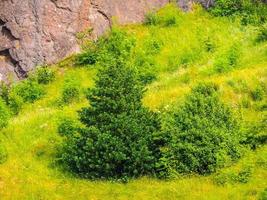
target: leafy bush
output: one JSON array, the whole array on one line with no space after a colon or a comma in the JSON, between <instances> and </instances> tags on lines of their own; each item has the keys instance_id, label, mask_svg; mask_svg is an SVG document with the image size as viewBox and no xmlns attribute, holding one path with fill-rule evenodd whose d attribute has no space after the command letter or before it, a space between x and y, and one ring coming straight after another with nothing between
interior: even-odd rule
<instances>
[{"instance_id":1,"label":"leafy bush","mask_svg":"<svg viewBox=\"0 0 267 200\"><path fill-rule=\"evenodd\" d=\"M265 25L261 27L257 36L256 41L257 42L263 42L267 41L267 24L265 24Z\"/></svg>"},{"instance_id":2,"label":"leafy bush","mask_svg":"<svg viewBox=\"0 0 267 200\"><path fill-rule=\"evenodd\" d=\"M55 78L55 73L51 68L45 67L40 67L38 68L37 69L36 74L37 82L40 84L48 84L52 82Z\"/></svg>"},{"instance_id":3,"label":"leafy bush","mask_svg":"<svg viewBox=\"0 0 267 200\"><path fill-rule=\"evenodd\" d=\"M210 12L216 16L237 16L241 18L241 22L245 25L250 24L261 24L265 22L266 22L267 18L267 6L263 3L261 1L255 0L257 1L251 0L216 0L215 2L215 6L210 9Z\"/></svg>"},{"instance_id":4,"label":"leafy bush","mask_svg":"<svg viewBox=\"0 0 267 200\"><path fill-rule=\"evenodd\" d=\"M81 65L92 65L96 64L97 60L97 53L92 51L88 51L84 52L80 54L78 54L76 60L76 64Z\"/></svg>"},{"instance_id":5,"label":"leafy bush","mask_svg":"<svg viewBox=\"0 0 267 200\"><path fill-rule=\"evenodd\" d=\"M0 164L2 164L6 162L8 157L8 154L6 149L1 143L0 145Z\"/></svg>"},{"instance_id":6,"label":"leafy bush","mask_svg":"<svg viewBox=\"0 0 267 200\"><path fill-rule=\"evenodd\" d=\"M265 118L255 124L249 125L247 128L245 136L242 142L242 144L249 146L252 150L254 150L259 147L267 143L267 136L266 132L267 128L267 118Z\"/></svg>"},{"instance_id":7,"label":"leafy bush","mask_svg":"<svg viewBox=\"0 0 267 200\"><path fill-rule=\"evenodd\" d=\"M69 77L65 80L62 93L62 99L64 103L70 103L76 99L79 99L80 95L80 82L74 77Z\"/></svg>"},{"instance_id":8,"label":"leafy bush","mask_svg":"<svg viewBox=\"0 0 267 200\"><path fill-rule=\"evenodd\" d=\"M8 96L8 106L13 114L17 115L21 109L23 105L24 104L23 99L22 97L13 92L10 92Z\"/></svg>"},{"instance_id":9,"label":"leafy bush","mask_svg":"<svg viewBox=\"0 0 267 200\"><path fill-rule=\"evenodd\" d=\"M74 120L70 118L62 118L59 123L58 129L58 133L62 136L69 136L74 133L77 128L78 128L77 122Z\"/></svg>"},{"instance_id":10,"label":"leafy bush","mask_svg":"<svg viewBox=\"0 0 267 200\"><path fill-rule=\"evenodd\" d=\"M217 86L210 84L201 84L193 89L192 93L187 98L185 103L178 111L173 114L172 120L170 120L168 127L165 131L171 135L171 139L163 156L164 163L160 165L166 166L167 170L174 170L183 173L189 173L193 172L203 174L213 172L218 168L223 166L233 160L239 158L239 140L237 136L240 133L238 120L234 116L230 108L220 102L217 92Z\"/></svg>"},{"instance_id":11,"label":"leafy bush","mask_svg":"<svg viewBox=\"0 0 267 200\"><path fill-rule=\"evenodd\" d=\"M142 100L144 89L142 85L138 81L137 76L132 68L126 67L124 63L117 61L117 64L106 67L99 71L96 83L96 87L89 92L88 97L91 106L83 109L80 113L80 120L87 127L75 130L66 140L63 146L63 151L61 155L61 160L74 172L84 177L94 179L119 179L124 180L130 177L136 177L153 173L155 166L155 153L157 149L153 142L153 134L159 127L159 122L157 116L142 106Z\"/></svg>"},{"instance_id":12,"label":"leafy bush","mask_svg":"<svg viewBox=\"0 0 267 200\"><path fill-rule=\"evenodd\" d=\"M6 104L2 98L0 96L0 129L4 128L8 123L8 122L10 115L8 108Z\"/></svg>"},{"instance_id":13,"label":"leafy bush","mask_svg":"<svg viewBox=\"0 0 267 200\"><path fill-rule=\"evenodd\" d=\"M16 85L15 85L12 87L11 92L21 97L25 103L26 102L32 103L35 101L39 99L45 94L44 89L41 85L39 85L35 80L29 79L25 79L27 80L22 81Z\"/></svg>"},{"instance_id":14,"label":"leafy bush","mask_svg":"<svg viewBox=\"0 0 267 200\"><path fill-rule=\"evenodd\" d=\"M238 45L235 44L230 47L230 48L225 54L221 55L220 56L215 62L214 65L215 71L220 73L227 72L234 68L237 64L240 56L240 50Z\"/></svg>"},{"instance_id":15,"label":"leafy bush","mask_svg":"<svg viewBox=\"0 0 267 200\"><path fill-rule=\"evenodd\" d=\"M157 14L153 12L150 12L146 14L144 22L145 25L158 25L160 23L159 18Z\"/></svg>"},{"instance_id":16,"label":"leafy bush","mask_svg":"<svg viewBox=\"0 0 267 200\"><path fill-rule=\"evenodd\" d=\"M263 100L264 96L264 89L260 86L257 87L253 90L251 92L251 96L254 101L259 101Z\"/></svg>"}]
</instances>

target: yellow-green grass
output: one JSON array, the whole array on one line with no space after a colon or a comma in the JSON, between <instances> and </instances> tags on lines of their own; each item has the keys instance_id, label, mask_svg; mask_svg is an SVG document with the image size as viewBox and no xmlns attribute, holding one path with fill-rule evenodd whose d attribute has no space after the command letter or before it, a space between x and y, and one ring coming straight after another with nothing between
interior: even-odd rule
<instances>
[{"instance_id":1,"label":"yellow-green grass","mask_svg":"<svg viewBox=\"0 0 267 200\"><path fill-rule=\"evenodd\" d=\"M13 117L7 127L0 132L0 144L6 147L8 154L8 160L0 166L0 199L24 200L55 199L93 199L97 200L112 199L160 200L175 199L223 199L257 199L267 186L267 146L262 147L255 151L247 151L240 161L232 166L223 169L217 174L236 174L247 167L252 168L252 175L247 183L227 183L223 186L215 183L216 174L205 176L192 175L188 177L178 176L172 180L160 180L148 177L132 180L128 184L100 181L83 180L62 170L55 162L57 149L62 141L57 132L58 121L63 116L77 118L77 110L89 104L83 94L79 100L71 104L63 106L58 106L65 78L69 76L76 77L80 82L83 89L93 86L96 72L94 68L85 68L73 66L72 58L68 58L55 66L56 74L56 80L45 88L47 95L33 104L26 104L18 116ZM163 46L160 52L153 56L156 62L157 80L148 86L143 104L155 111L164 107L168 109L182 104L186 95L194 85L202 81L214 82L220 86L221 98L227 104L243 115L243 119L250 122L257 122L265 116L267 112L256 109L261 105L266 104L266 94L262 101L256 102L251 99L250 91L261 85L266 85L267 69L267 43L255 44L254 39L257 30L253 27L242 27L237 23L224 18L213 18L198 7L191 13L183 13L171 6L160 10L160 16L175 15L179 24L171 27L134 25L122 28L137 38L137 52L145 49L146 42L152 38L163 42ZM222 73L214 73L213 68L214 61L220 57L229 47L237 42L241 47L242 55L236 67L229 71ZM216 50L212 53L203 51L203 42L209 38L216 43ZM239 84L240 80L246 83L246 91L238 91L229 83L233 82ZM177 64L184 57L191 54L192 61L184 65ZM243 98L247 99L250 105L246 108L240 106Z\"/></svg>"}]
</instances>

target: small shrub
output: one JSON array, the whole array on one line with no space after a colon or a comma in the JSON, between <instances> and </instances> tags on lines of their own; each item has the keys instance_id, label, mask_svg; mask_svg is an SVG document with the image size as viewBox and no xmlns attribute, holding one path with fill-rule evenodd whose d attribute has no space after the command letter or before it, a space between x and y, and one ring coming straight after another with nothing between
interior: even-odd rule
<instances>
[{"instance_id":1,"label":"small shrub","mask_svg":"<svg viewBox=\"0 0 267 200\"><path fill-rule=\"evenodd\" d=\"M55 78L55 73L51 68L45 67L40 67L38 68L37 69L36 74L37 82L40 84L48 84L52 82Z\"/></svg>"},{"instance_id":2,"label":"small shrub","mask_svg":"<svg viewBox=\"0 0 267 200\"><path fill-rule=\"evenodd\" d=\"M155 13L154 12L150 12L146 14L144 22L145 25L156 25L160 24L159 16Z\"/></svg>"},{"instance_id":3,"label":"small shrub","mask_svg":"<svg viewBox=\"0 0 267 200\"><path fill-rule=\"evenodd\" d=\"M68 136L72 135L75 131L76 129L77 131L78 126L76 121L70 118L64 118L60 120L58 128L58 133L62 136Z\"/></svg>"},{"instance_id":4,"label":"small shrub","mask_svg":"<svg viewBox=\"0 0 267 200\"><path fill-rule=\"evenodd\" d=\"M3 127L7 126L9 118L10 118L10 113L8 108L6 104L2 98L0 96L0 129L5 128Z\"/></svg>"},{"instance_id":5,"label":"small shrub","mask_svg":"<svg viewBox=\"0 0 267 200\"><path fill-rule=\"evenodd\" d=\"M265 25L261 27L258 34L256 38L256 42L263 42L267 41L267 24L265 24Z\"/></svg>"},{"instance_id":6,"label":"small shrub","mask_svg":"<svg viewBox=\"0 0 267 200\"><path fill-rule=\"evenodd\" d=\"M264 92L265 93L263 88L260 86L257 87L253 90L251 92L251 96L254 101L259 101L263 100L264 96Z\"/></svg>"},{"instance_id":7,"label":"small shrub","mask_svg":"<svg viewBox=\"0 0 267 200\"><path fill-rule=\"evenodd\" d=\"M175 16L169 16L166 20L165 18L164 24L167 28L168 27L176 25L177 21L177 20Z\"/></svg>"},{"instance_id":8,"label":"small shrub","mask_svg":"<svg viewBox=\"0 0 267 200\"><path fill-rule=\"evenodd\" d=\"M235 182L242 183L247 183L251 177L252 176L252 172L251 168L247 167L248 168L243 169L237 174L235 178L234 177Z\"/></svg>"},{"instance_id":9,"label":"small shrub","mask_svg":"<svg viewBox=\"0 0 267 200\"><path fill-rule=\"evenodd\" d=\"M215 2L215 6L213 6L210 10L211 13L216 16L218 16L239 17L241 20L242 25L253 24L257 25L266 22L267 18L266 11L267 13L267 8L266 4L260 1L248 0L216 0Z\"/></svg>"},{"instance_id":10,"label":"small shrub","mask_svg":"<svg viewBox=\"0 0 267 200\"><path fill-rule=\"evenodd\" d=\"M163 45L162 42L152 38L153 39L150 39L145 42L146 46L146 56L147 54L154 55L160 53L161 50Z\"/></svg>"},{"instance_id":11,"label":"small shrub","mask_svg":"<svg viewBox=\"0 0 267 200\"><path fill-rule=\"evenodd\" d=\"M170 168L182 173L189 173L193 172L201 174L210 173L232 161L239 157L239 141L238 134L240 130L238 121L232 112L227 106L220 102L217 92L218 89L216 85L202 84L193 89L192 93L188 96L184 105L176 112L174 112L173 116L170 120L168 127L165 131L171 134L171 139L167 147L168 151L162 155L167 159L167 164Z\"/></svg>"},{"instance_id":12,"label":"small shrub","mask_svg":"<svg viewBox=\"0 0 267 200\"><path fill-rule=\"evenodd\" d=\"M8 97L8 106L13 114L17 115L22 108L23 104L24 104L23 99L22 97L13 92L10 92L9 96Z\"/></svg>"},{"instance_id":13,"label":"small shrub","mask_svg":"<svg viewBox=\"0 0 267 200\"><path fill-rule=\"evenodd\" d=\"M233 45L224 55L220 55L220 57L215 61L214 66L216 72L220 73L227 72L231 70L236 67L237 64L240 56L240 50L238 46L237 45Z\"/></svg>"},{"instance_id":14,"label":"small shrub","mask_svg":"<svg viewBox=\"0 0 267 200\"><path fill-rule=\"evenodd\" d=\"M1 143L0 146L0 165L6 162L8 157L8 154L6 149Z\"/></svg>"},{"instance_id":15,"label":"small shrub","mask_svg":"<svg viewBox=\"0 0 267 200\"><path fill-rule=\"evenodd\" d=\"M79 99L80 95L80 82L76 79L74 77L70 77L65 80L62 93L62 99L64 103L70 103L76 99Z\"/></svg>"},{"instance_id":16,"label":"small shrub","mask_svg":"<svg viewBox=\"0 0 267 200\"><path fill-rule=\"evenodd\" d=\"M44 88L35 81L30 79L26 79L28 80L25 80L12 87L11 92L13 92L17 95L21 97L25 102L33 103L35 101L39 99L45 94L44 89Z\"/></svg>"},{"instance_id":17,"label":"small shrub","mask_svg":"<svg viewBox=\"0 0 267 200\"><path fill-rule=\"evenodd\" d=\"M259 198L259 200L266 200L267 198L267 188L265 188L264 191L261 192Z\"/></svg>"},{"instance_id":18,"label":"small shrub","mask_svg":"<svg viewBox=\"0 0 267 200\"><path fill-rule=\"evenodd\" d=\"M8 100L9 88L8 87L5 83L0 81L0 98L2 98L7 104Z\"/></svg>"},{"instance_id":19,"label":"small shrub","mask_svg":"<svg viewBox=\"0 0 267 200\"><path fill-rule=\"evenodd\" d=\"M267 143L267 136L266 132L267 128L267 118L263 118L262 120L257 123L250 125L248 125L246 132L245 130L245 135L243 141L240 142L244 145L246 145L253 150L254 150L263 145Z\"/></svg>"},{"instance_id":20,"label":"small shrub","mask_svg":"<svg viewBox=\"0 0 267 200\"><path fill-rule=\"evenodd\" d=\"M98 56L97 52L91 49L90 49L86 51L77 55L76 58L76 64L79 65L83 65L88 66L88 65L90 66L96 64L97 60L98 60Z\"/></svg>"}]
</instances>

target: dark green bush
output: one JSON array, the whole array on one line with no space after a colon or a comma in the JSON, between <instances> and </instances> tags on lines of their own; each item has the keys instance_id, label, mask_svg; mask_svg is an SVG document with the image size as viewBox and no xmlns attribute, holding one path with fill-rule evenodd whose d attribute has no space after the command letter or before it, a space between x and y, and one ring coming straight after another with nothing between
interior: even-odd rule
<instances>
[{"instance_id":1,"label":"dark green bush","mask_svg":"<svg viewBox=\"0 0 267 200\"><path fill-rule=\"evenodd\" d=\"M145 25L156 25L160 24L159 15L158 17L157 13L153 12L150 12L146 14L144 22Z\"/></svg>"},{"instance_id":2,"label":"dark green bush","mask_svg":"<svg viewBox=\"0 0 267 200\"><path fill-rule=\"evenodd\" d=\"M61 156L61 160L74 172L84 177L92 179L119 179L124 180L131 177L138 177L144 175L153 173L155 168L155 156L158 150L153 141L153 135L159 128L159 121L156 115L142 106L142 100L144 89L138 80L138 77L132 68L124 66L125 64L117 60L117 64L112 65L99 71L95 89L89 90L88 99L91 105L90 107L82 109L80 116L81 122L88 128L78 129L66 138Z\"/></svg>"},{"instance_id":3,"label":"dark green bush","mask_svg":"<svg viewBox=\"0 0 267 200\"><path fill-rule=\"evenodd\" d=\"M27 80L22 81L16 85L13 86L11 90L11 92L21 97L24 101L25 102L29 102L31 103L39 99L45 94L44 89L41 85L39 85L35 80L29 79L25 79Z\"/></svg>"},{"instance_id":4,"label":"dark green bush","mask_svg":"<svg viewBox=\"0 0 267 200\"><path fill-rule=\"evenodd\" d=\"M80 86L81 88L80 82L74 77L69 77L65 80L62 93L62 99L64 103L70 103L75 100L79 99L81 91Z\"/></svg>"},{"instance_id":5,"label":"dark green bush","mask_svg":"<svg viewBox=\"0 0 267 200\"><path fill-rule=\"evenodd\" d=\"M52 82L55 78L55 71L54 73L53 69L46 67L39 67L38 69L37 67L36 74L37 82L40 84L48 84Z\"/></svg>"},{"instance_id":6,"label":"dark green bush","mask_svg":"<svg viewBox=\"0 0 267 200\"><path fill-rule=\"evenodd\" d=\"M227 72L231 70L237 66L239 58L240 58L240 47L236 44L235 44L231 46L228 51L227 51L216 60L214 64L215 71L219 73Z\"/></svg>"},{"instance_id":7,"label":"dark green bush","mask_svg":"<svg viewBox=\"0 0 267 200\"><path fill-rule=\"evenodd\" d=\"M78 127L77 122L74 120L70 118L62 118L59 123L58 129L58 133L62 136L69 136L75 132Z\"/></svg>"},{"instance_id":8,"label":"dark green bush","mask_svg":"<svg viewBox=\"0 0 267 200\"><path fill-rule=\"evenodd\" d=\"M267 24L265 24L265 25L261 27L258 34L256 38L256 42L263 42L267 41Z\"/></svg>"},{"instance_id":9,"label":"dark green bush","mask_svg":"<svg viewBox=\"0 0 267 200\"><path fill-rule=\"evenodd\" d=\"M4 100L0 97L0 129L4 128L8 123L8 121L10 117L10 113L8 108Z\"/></svg>"},{"instance_id":10,"label":"dark green bush","mask_svg":"<svg viewBox=\"0 0 267 200\"><path fill-rule=\"evenodd\" d=\"M245 136L242 142L243 145L247 145L248 146L253 150L267 143L267 132L266 134L267 126L267 118L263 118L262 120L255 124L249 125L247 128Z\"/></svg>"},{"instance_id":11,"label":"dark green bush","mask_svg":"<svg viewBox=\"0 0 267 200\"><path fill-rule=\"evenodd\" d=\"M0 145L0 164L2 164L6 162L8 157L8 154L6 149L1 143Z\"/></svg>"},{"instance_id":12,"label":"dark green bush","mask_svg":"<svg viewBox=\"0 0 267 200\"><path fill-rule=\"evenodd\" d=\"M166 147L167 151L163 153L163 161L162 166L166 166L167 170L174 170L183 173L190 173L192 172L201 174L210 173L223 166L229 161L236 160L239 156L239 140L238 136L240 132L239 123L230 109L220 101L217 92L217 86L210 84L201 84L193 89L192 93L187 98L184 105L179 110L173 114L168 126L165 131L171 135L171 139Z\"/></svg>"},{"instance_id":13,"label":"dark green bush","mask_svg":"<svg viewBox=\"0 0 267 200\"><path fill-rule=\"evenodd\" d=\"M257 87L253 90L251 92L251 96L254 101L259 101L263 100L264 96L264 89L260 86Z\"/></svg>"},{"instance_id":14,"label":"dark green bush","mask_svg":"<svg viewBox=\"0 0 267 200\"><path fill-rule=\"evenodd\" d=\"M213 6L210 10L210 12L216 16L232 16L241 18L241 23L245 25L250 24L256 24L254 25L262 24L267 21L267 8L266 4L259 0L216 0L215 2L215 6Z\"/></svg>"},{"instance_id":15,"label":"dark green bush","mask_svg":"<svg viewBox=\"0 0 267 200\"><path fill-rule=\"evenodd\" d=\"M92 50L93 49L88 49L88 50L84 52L77 55L76 60L76 64L79 65L90 65L88 66L96 64L97 60L98 60L98 56L97 52Z\"/></svg>"},{"instance_id":16,"label":"dark green bush","mask_svg":"<svg viewBox=\"0 0 267 200\"><path fill-rule=\"evenodd\" d=\"M8 106L12 112L13 114L17 115L21 109L24 103L23 100L23 98L15 93L11 91L9 94L8 99Z\"/></svg>"}]
</instances>

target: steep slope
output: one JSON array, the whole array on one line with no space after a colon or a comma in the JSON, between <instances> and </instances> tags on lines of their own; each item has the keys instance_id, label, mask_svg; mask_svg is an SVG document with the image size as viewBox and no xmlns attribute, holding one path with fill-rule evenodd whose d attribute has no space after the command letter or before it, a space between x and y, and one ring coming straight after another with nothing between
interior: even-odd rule
<instances>
[{"instance_id":1,"label":"steep slope","mask_svg":"<svg viewBox=\"0 0 267 200\"><path fill-rule=\"evenodd\" d=\"M234 165L209 176L203 176L177 177L173 180L165 181L149 178L133 180L126 184L119 183L95 181L95 182L77 178L61 169L55 162L57 150L63 139L57 132L58 121L62 118L77 118L77 110L88 105L83 93L80 98L70 104L59 106L58 103L61 97L64 86L64 81L70 77L79 81L82 91L93 86L96 71L95 66L76 66L73 62L73 56L52 67L56 70L56 80L50 84L44 87L46 94L43 98L33 104L26 103L21 112L10 120L9 126L0 131L0 144L6 148L8 155L7 161L0 165L0 199L16 199L120 199L168 200L177 199L258 199L263 196L267 186L266 180L267 176L267 150L266 145L254 151L247 151L241 160ZM186 94L199 82L213 82L219 85L221 90L220 98L240 114L247 124L259 123L266 115L266 90L261 101L253 99L252 92L259 86L266 87L267 69L267 61L266 42L255 43L255 37L258 32L257 28L250 26L245 27L226 18L214 18L200 8L196 8L192 13L183 13L171 7L159 11L159 15L169 18L175 16L177 23L170 26L159 24L155 26L131 25L122 28L137 39L136 55L144 68L152 66L150 70L156 73L157 79L149 86L143 103L152 110L173 109L175 105L181 105ZM216 71L216 63L222 59L227 58L227 54L233 46L237 47L239 55L235 66L222 72Z\"/></svg>"}]
</instances>

